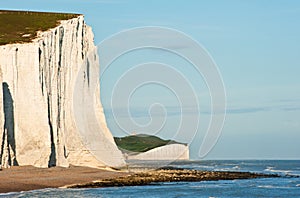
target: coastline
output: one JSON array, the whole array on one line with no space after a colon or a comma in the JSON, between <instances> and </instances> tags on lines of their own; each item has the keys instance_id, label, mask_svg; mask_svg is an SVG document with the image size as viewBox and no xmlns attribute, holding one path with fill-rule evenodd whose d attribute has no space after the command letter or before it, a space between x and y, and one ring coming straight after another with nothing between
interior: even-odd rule
<instances>
[{"instance_id":1,"label":"coastline","mask_svg":"<svg viewBox=\"0 0 300 198\"><path fill-rule=\"evenodd\" d=\"M72 166L68 168L59 167L45 168L38 168L31 166L13 166L13 167L1 170L0 173L1 182L0 183L0 193L16 192L34 190L42 189L47 188L58 188L65 185L69 185L79 183L85 183L101 179L116 178L122 176L128 175L128 172L124 172L92 168L86 167Z\"/></svg>"},{"instance_id":2,"label":"coastline","mask_svg":"<svg viewBox=\"0 0 300 198\"><path fill-rule=\"evenodd\" d=\"M166 182L176 182L187 181L191 182L196 181L221 180L248 179L272 177L278 177L278 175L244 172L203 171L183 169L165 168L154 170L145 171L137 173L133 172L117 171L91 168L87 167L78 167L74 166L67 168L58 167L48 168L38 168L30 166L26 166L22 167L12 167L8 169L3 169L0 173L1 182L0 185L0 193L16 192L34 190L48 188L95 188L104 187L127 186L148 185L153 183Z\"/></svg>"},{"instance_id":3,"label":"coastline","mask_svg":"<svg viewBox=\"0 0 300 198\"><path fill-rule=\"evenodd\" d=\"M115 178L101 179L96 181L85 183L79 184L67 185L60 188L90 188L111 187L134 186L140 186L153 184L163 182L190 182L211 181L224 180L247 179L266 178L275 177L279 177L278 175L272 174L255 173L247 172L218 171L203 171L197 170L165 168L136 173Z\"/></svg>"}]
</instances>

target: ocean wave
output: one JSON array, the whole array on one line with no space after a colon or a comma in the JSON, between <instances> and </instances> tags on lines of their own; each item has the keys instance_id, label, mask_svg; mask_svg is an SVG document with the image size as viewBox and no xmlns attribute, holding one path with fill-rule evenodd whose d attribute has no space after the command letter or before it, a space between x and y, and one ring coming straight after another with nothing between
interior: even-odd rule
<instances>
[{"instance_id":1,"label":"ocean wave","mask_svg":"<svg viewBox=\"0 0 300 198\"><path fill-rule=\"evenodd\" d=\"M272 171L275 167L270 166L266 166L268 167L263 171Z\"/></svg>"},{"instance_id":2,"label":"ocean wave","mask_svg":"<svg viewBox=\"0 0 300 198\"><path fill-rule=\"evenodd\" d=\"M276 167L272 167L270 166L265 169L264 170L264 171L269 172L280 174L285 175L290 175L291 172L292 174L292 171L290 170L279 170L273 169Z\"/></svg>"},{"instance_id":3,"label":"ocean wave","mask_svg":"<svg viewBox=\"0 0 300 198\"><path fill-rule=\"evenodd\" d=\"M237 165L232 167L226 167L214 169L217 171L236 171L241 169L241 167Z\"/></svg>"},{"instance_id":4,"label":"ocean wave","mask_svg":"<svg viewBox=\"0 0 300 198\"><path fill-rule=\"evenodd\" d=\"M207 169L211 170L215 168L215 166L201 165L199 165L198 168L201 169Z\"/></svg>"},{"instance_id":5,"label":"ocean wave","mask_svg":"<svg viewBox=\"0 0 300 198\"><path fill-rule=\"evenodd\" d=\"M260 185L256 187L261 188L276 189L289 189L292 187L288 186L281 186L267 185Z\"/></svg>"},{"instance_id":6,"label":"ocean wave","mask_svg":"<svg viewBox=\"0 0 300 198\"><path fill-rule=\"evenodd\" d=\"M259 185L258 188L277 188L275 186L269 185Z\"/></svg>"},{"instance_id":7,"label":"ocean wave","mask_svg":"<svg viewBox=\"0 0 300 198\"><path fill-rule=\"evenodd\" d=\"M70 189L52 188L46 188L42 189L32 190L16 192L0 193L0 197L41 197L42 194L45 197L56 197L57 194L62 193L68 195L68 193L72 193L71 194L75 192L78 194L79 191L83 191L87 190L83 188L81 189Z\"/></svg>"},{"instance_id":8,"label":"ocean wave","mask_svg":"<svg viewBox=\"0 0 300 198\"><path fill-rule=\"evenodd\" d=\"M15 196L19 194L19 192L8 192L6 193L0 193L0 197L6 197Z\"/></svg>"},{"instance_id":9,"label":"ocean wave","mask_svg":"<svg viewBox=\"0 0 300 198\"><path fill-rule=\"evenodd\" d=\"M225 163L221 165L228 166L235 166L239 164L236 163Z\"/></svg>"},{"instance_id":10,"label":"ocean wave","mask_svg":"<svg viewBox=\"0 0 300 198\"><path fill-rule=\"evenodd\" d=\"M217 188L221 187L221 185L215 184L205 184L207 185L202 185L190 186L190 188L205 189L213 188Z\"/></svg>"},{"instance_id":11,"label":"ocean wave","mask_svg":"<svg viewBox=\"0 0 300 198\"><path fill-rule=\"evenodd\" d=\"M236 165L237 166L232 167L232 169L240 169L240 166Z\"/></svg>"}]
</instances>

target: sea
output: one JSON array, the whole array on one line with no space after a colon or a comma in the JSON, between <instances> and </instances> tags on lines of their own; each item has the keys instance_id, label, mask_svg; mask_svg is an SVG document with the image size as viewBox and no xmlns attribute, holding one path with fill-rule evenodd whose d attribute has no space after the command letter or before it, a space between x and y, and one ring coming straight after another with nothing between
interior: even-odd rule
<instances>
[{"instance_id":1,"label":"sea","mask_svg":"<svg viewBox=\"0 0 300 198\"><path fill-rule=\"evenodd\" d=\"M46 189L12 193L0 194L0 197L65 197L63 198L72 197L136 197L140 198L173 197L189 197L193 198L206 197L270 197L283 197L287 198L292 197L300 197L300 160L207 160L203 161L188 161L172 162L169 166L179 168L203 170L226 171L241 171L261 173L277 174L282 177L270 178L251 179L231 180L208 181L196 182L183 182L159 183L143 186L113 187L103 188L66 189Z\"/></svg>"}]
</instances>

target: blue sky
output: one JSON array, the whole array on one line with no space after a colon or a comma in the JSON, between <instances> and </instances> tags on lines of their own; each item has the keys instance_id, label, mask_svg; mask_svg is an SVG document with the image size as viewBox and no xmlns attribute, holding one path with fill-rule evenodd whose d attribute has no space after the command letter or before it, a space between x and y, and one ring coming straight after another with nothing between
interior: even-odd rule
<instances>
[{"instance_id":1,"label":"blue sky","mask_svg":"<svg viewBox=\"0 0 300 198\"><path fill-rule=\"evenodd\" d=\"M300 49L300 1L269 0L241 1L171 1L140 1L130 0L118 1L100 0L88 1L84 0L48 1L29 0L25 1L13 1L1 2L1 9L13 9L83 13L88 24L93 28L96 44L109 36L122 30L142 26L160 26L177 29L189 35L204 46L217 64L222 75L226 89L227 97L227 115L223 131L218 143L205 159L213 159L300 159ZM136 93L132 116L142 123L149 121L147 105L159 100L171 104L176 108L175 101L170 101L171 93L164 91L159 87L151 86L143 91ZM120 59L107 73L102 80L103 91L101 95L105 109L109 102L110 92L109 88L122 72L129 68L134 56L143 57L148 53L140 54L136 53ZM203 110L210 105L202 78L194 75L192 70L183 70L190 79L198 92L201 99L200 106ZM191 157L196 159L203 135L201 131L207 126L208 118L203 114L200 128L191 145ZM107 119L112 132L116 135L122 134L115 123L107 107ZM174 130L178 121L176 115L171 115L168 123L163 130L168 131ZM157 54L151 52L151 58L161 59ZM171 136L166 132L161 134L167 138ZM156 97L161 93L167 93L162 97ZM128 66L120 67L125 62ZM167 61L171 60L170 56Z\"/></svg>"}]
</instances>

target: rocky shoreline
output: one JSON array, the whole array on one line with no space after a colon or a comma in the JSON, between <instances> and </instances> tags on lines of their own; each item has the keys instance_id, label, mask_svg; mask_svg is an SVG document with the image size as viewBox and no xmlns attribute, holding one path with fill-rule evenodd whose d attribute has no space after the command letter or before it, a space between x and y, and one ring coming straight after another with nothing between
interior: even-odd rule
<instances>
[{"instance_id":1,"label":"rocky shoreline","mask_svg":"<svg viewBox=\"0 0 300 198\"><path fill-rule=\"evenodd\" d=\"M205 171L182 169L158 169L160 170L155 170L137 173L132 174L114 178L103 179L87 183L68 185L61 187L64 188L90 188L109 187L132 186L136 186L153 184L161 182L188 182L205 181L224 180L247 179L261 178L280 177L279 175L258 173L244 172L217 171Z\"/></svg>"}]
</instances>

